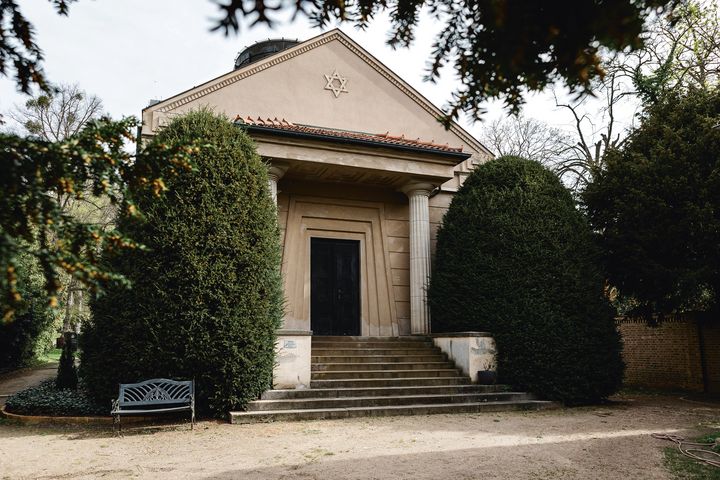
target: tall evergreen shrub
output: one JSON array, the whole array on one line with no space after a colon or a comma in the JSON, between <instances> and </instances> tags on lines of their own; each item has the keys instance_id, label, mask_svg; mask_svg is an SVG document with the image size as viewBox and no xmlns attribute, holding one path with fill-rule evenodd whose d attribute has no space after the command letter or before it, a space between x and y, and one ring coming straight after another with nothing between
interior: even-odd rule
<instances>
[{"instance_id":1,"label":"tall evergreen shrub","mask_svg":"<svg viewBox=\"0 0 720 480\"><path fill-rule=\"evenodd\" d=\"M503 382L538 393L547 398L574 404L598 401L615 392L620 385L623 371L620 339L614 324L613 312L603 294L603 279L598 263L599 253L594 244L591 230L582 213L578 211L570 194L553 174L538 163L515 157L502 157L479 166L469 177L452 202L438 233L437 254L429 291L433 332L450 332L476 330L493 332L497 343L499 379Z\"/></svg>"},{"instance_id":2,"label":"tall evergreen shrub","mask_svg":"<svg viewBox=\"0 0 720 480\"><path fill-rule=\"evenodd\" d=\"M195 379L199 409L221 415L232 409L240 408L271 386L275 332L281 320L282 304L279 231L274 203L269 192L267 170L247 135L229 121L206 110L200 110L177 118L161 131L153 141L165 143L198 141L205 146L195 160L197 169L170 180L168 192L160 198L139 198L137 203L144 215L144 221L126 217L119 218L119 228L148 247L112 258L112 267L127 276L132 283L132 289L112 289L92 303L94 320L86 327L81 343L81 374L98 401L106 402L117 393L117 384L157 377Z\"/></svg>"},{"instance_id":3,"label":"tall evergreen shrub","mask_svg":"<svg viewBox=\"0 0 720 480\"><path fill-rule=\"evenodd\" d=\"M649 320L654 312L660 315L691 311L709 312L709 318L720 319L720 197L720 87L706 91L690 89L684 92L670 92L643 111L641 125L631 133L620 149L609 150L604 157L606 168L596 174L583 194L591 224L599 231L609 280L628 304L635 305L634 314L643 313Z\"/></svg>"},{"instance_id":4,"label":"tall evergreen shrub","mask_svg":"<svg viewBox=\"0 0 720 480\"><path fill-rule=\"evenodd\" d=\"M75 351L68 335L66 335L58 367L57 374L55 381L55 385L57 389L68 389L73 390L77 389L78 383L78 378L77 369L75 363Z\"/></svg>"}]
</instances>

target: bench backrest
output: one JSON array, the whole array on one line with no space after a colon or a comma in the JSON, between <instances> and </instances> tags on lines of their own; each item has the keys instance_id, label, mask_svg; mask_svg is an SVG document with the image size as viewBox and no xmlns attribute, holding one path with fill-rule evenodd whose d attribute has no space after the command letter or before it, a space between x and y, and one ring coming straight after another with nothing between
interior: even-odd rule
<instances>
[{"instance_id":1,"label":"bench backrest","mask_svg":"<svg viewBox=\"0 0 720 480\"><path fill-rule=\"evenodd\" d=\"M194 383L192 380L186 381L178 381L167 379L151 379L139 383L127 384L120 384L120 388L118 402L119 406L141 406L191 403L194 397Z\"/></svg>"}]
</instances>

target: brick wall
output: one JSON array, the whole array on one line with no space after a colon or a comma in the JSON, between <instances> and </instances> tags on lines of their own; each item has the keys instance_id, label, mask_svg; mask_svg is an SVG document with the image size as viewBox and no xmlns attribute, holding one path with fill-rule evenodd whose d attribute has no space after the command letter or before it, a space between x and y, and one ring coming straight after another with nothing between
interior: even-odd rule
<instances>
[{"instance_id":1,"label":"brick wall","mask_svg":"<svg viewBox=\"0 0 720 480\"><path fill-rule=\"evenodd\" d=\"M704 350L706 358L707 369L708 393L720 394L720 322L709 323L704 324L702 332L704 342Z\"/></svg>"},{"instance_id":2,"label":"brick wall","mask_svg":"<svg viewBox=\"0 0 720 480\"><path fill-rule=\"evenodd\" d=\"M702 392L704 388L700 343L701 335L703 340L708 388L709 392L720 393L720 322L701 323L701 333L696 319L690 316L680 316L662 321L659 326L650 326L642 319L625 318L618 320L618 328L624 341L623 356L626 364L625 385L666 389L679 389Z\"/></svg>"}]
</instances>

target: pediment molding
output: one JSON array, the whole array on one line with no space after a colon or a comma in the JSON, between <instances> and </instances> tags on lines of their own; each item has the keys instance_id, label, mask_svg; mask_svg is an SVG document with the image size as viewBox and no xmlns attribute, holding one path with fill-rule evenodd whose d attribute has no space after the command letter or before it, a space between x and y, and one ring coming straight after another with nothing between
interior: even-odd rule
<instances>
[{"instance_id":1,"label":"pediment molding","mask_svg":"<svg viewBox=\"0 0 720 480\"><path fill-rule=\"evenodd\" d=\"M239 69L207 82L202 85L145 109L172 116L172 111L182 106L288 60L333 41L338 41L428 113L437 119L444 113L388 68L381 63L349 37L337 28L316 37L245 68ZM468 145L487 155L493 155L490 151L455 122L448 129Z\"/></svg>"},{"instance_id":2,"label":"pediment molding","mask_svg":"<svg viewBox=\"0 0 720 480\"><path fill-rule=\"evenodd\" d=\"M260 61L245 68L236 70L230 73L208 82L198 90L191 90L191 93L180 96L171 102L161 106L155 110L165 114L195 100L228 86L234 83L256 74L273 66L298 56L317 47L337 39L338 35L335 31L330 34L325 34L314 38L297 46L286 50L276 55Z\"/></svg>"}]
</instances>

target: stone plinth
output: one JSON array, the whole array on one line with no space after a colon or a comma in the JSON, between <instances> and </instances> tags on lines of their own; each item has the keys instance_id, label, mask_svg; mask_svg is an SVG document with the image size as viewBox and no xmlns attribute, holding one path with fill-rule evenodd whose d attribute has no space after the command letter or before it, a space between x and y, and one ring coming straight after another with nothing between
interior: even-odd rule
<instances>
[{"instance_id":1,"label":"stone plinth","mask_svg":"<svg viewBox=\"0 0 720 480\"><path fill-rule=\"evenodd\" d=\"M277 332L277 339L275 347L276 361L273 372L273 389L286 389L309 388L311 377L311 345L312 331L294 331L286 330Z\"/></svg>"}]
</instances>

